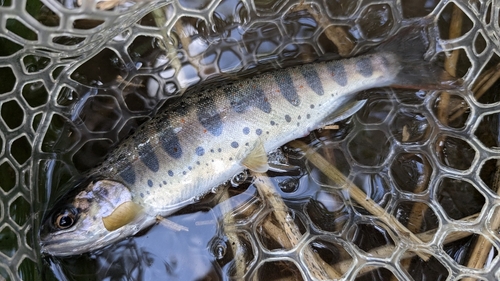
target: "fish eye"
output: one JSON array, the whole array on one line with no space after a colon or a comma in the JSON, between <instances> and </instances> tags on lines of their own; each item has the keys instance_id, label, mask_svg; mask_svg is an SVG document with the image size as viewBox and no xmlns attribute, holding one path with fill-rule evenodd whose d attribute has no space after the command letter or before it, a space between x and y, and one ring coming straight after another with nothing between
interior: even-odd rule
<instances>
[{"instance_id":1,"label":"fish eye","mask_svg":"<svg viewBox=\"0 0 500 281\"><path fill-rule=\"evenodd\" d=\"M64 209L64 210L57 214L57 215L54 220L54 226L58 229L63 230L73 226L76 221L76 212L72 209Z\"/></svg>"}]
</instances>

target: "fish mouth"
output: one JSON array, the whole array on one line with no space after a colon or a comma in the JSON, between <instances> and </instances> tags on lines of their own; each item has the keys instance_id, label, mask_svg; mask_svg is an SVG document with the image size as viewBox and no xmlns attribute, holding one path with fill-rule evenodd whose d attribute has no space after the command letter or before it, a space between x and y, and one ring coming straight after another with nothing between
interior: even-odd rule
<instances>
[{"instance_id":1,"label":"fish mouth","mask_svg":"<svg viewBox=\"0 0 500 281\"><path fill-rule=\"evenodd\" d=\"M121 239L121 233L117 232L112 232L102 236L95 240L92 235L72 235L68 238L62 238L57 235L50 234L47 236L40 236L39 241L41 253L45 256L72 256L94 251L103 247L110 243Z\"/></svg>"}]
</instances>

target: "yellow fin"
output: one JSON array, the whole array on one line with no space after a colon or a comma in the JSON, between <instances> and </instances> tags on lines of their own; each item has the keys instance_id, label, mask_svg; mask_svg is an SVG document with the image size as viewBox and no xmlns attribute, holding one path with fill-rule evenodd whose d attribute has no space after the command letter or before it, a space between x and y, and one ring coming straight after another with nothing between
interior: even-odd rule
<instances>
[{"instance_id":1,"label":"yellow fin","mask_svg":"<svg viewBox=\"0 0 500 281\"><path fill-rule=\"evenodd\" d=\"M269 168L267 154L262 143L263 142L259 142L254 149L242 162L243 165L253 172L262 173L266 172Z\"/></svg>"},{"instance_id":2,"label":"yellow fin","mask_svg":"<svg viewBox=\"0 0 500 281\"><path fill-rule=\"evenodd\" d=\"M117 229L131 222L135 219L142 209L142 207L135 203L131 201L127 201L118 206L109 216L101 218L105 227L108 231L112 231Z\"/></svg>"}]
</instances>

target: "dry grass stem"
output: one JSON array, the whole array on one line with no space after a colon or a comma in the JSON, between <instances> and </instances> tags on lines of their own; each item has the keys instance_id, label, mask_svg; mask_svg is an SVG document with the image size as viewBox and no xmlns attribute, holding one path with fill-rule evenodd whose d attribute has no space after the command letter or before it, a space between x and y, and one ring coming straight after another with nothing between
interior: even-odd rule
<instances>
[{"instance_id":1,"label":"dry grass stem","mask_svg":"<svg viewBox=\"0 0 500 281\"><path fill-rule=\"evenodd\" d=\"M476 100L482 97L500 78L500 64L499 64L487 70L477 78L477 80L472 88L472 91ZM453 115L448 118L452 121L458 118L466 112L469 108L467 104L466 105L454 111Z\"/></svg>"},{"instance_id":2,"label":"dry grass stem","mask_svg":"<svg viewBox=\"0 0 500 281\"><path fill-rule=\"evenodd\" d=\"M454 4L451 19L449 31L449 38L458 38L462 32L462 28L463 14L459 7ZM447 125L449 120L449 112L450 94L447 92L442 92L440 101L438 107L438 112L437 116L442 124ZM451 76L456 77L456 70L458 59L460 54L460 50L453 50L449 56L445 60L445 69Z\"/></svg>"},{"instance_id":3,"label":"dry grass stem","mask_svg":"<svg viewBox=\"0 0 500 281\"><path fill-rule=\"evenodd\" d=\"M301 0L301 3L294 7L293 11L307 10L313 17L316 22L324 29L324 34L337 48L340 56L345 57L349 56L354 48L355 44L353 40L351 40L349 36L344 29L340 26L333 26L328 24L330 24L325 16L313 10L311 5L305 4Z\"/></svg>"},{"instance_id":4,"label":"dry grass stem","mask_svg":"<svg viewBox=\"0 0 500 281\"><path fill-rule=\"evenodd\" d=\"M264 227L266 233L275 241L277 241L280 245L282 247L285 249L289 249L293 248L293 246L288 238L281 228L272 223L270 219L265 219L263 223L263 229Z\"/></svg>"},{"instance_id":5,"label":"dry grass stem","mask_svg":"<svg viewBox=\"0 0 500 281\"><path fill-rule=\"evenodd\" d=\"M156 26L160 29L163 40L162 46L166 53L166 55L170 62L170 64L177 74L180 70L181 66L180 60L177 56L178 49L174 46L173 38L168 34L165 26L167 21L165 14L162 8L152 10L152 15L154 19ZM180 23L180 29L182 26ZM180 33L182 29L178 32Z\"/></svg>"},{"instance_id":6,"label":"dry grass stem","mask_svg":"<svg viewBox=\"0 0 500 281\"><path fill-rule=\"evenodd\" d=\"M412 231L418 231L422 225L423 219L422 215L427 211L428 207L426 204L420 203L416 203L411 210L407 227ZM444 125L449 124L450 112L450 94L444 90L441 95L437 110L437 116L440 122ZM449 38L456 38L460 36L462 32L463 13L457 5L454 4L451 19L449 33ZM449 56L445 60L445 69L451 76L456 77L456 68L460 53L460 50L453 50ZM410 260L402 260L402 268L408 268L410 264ZM435 147L439 155L442 149L441 145ZM436 140L436 143L441 143L444 141L444 137L440 137L440 139ZM428 164L425 164L426 172L429 170ZM395 276L391 280L395 280Z\"/></svg>"},{"instance_id":7,"label":"dry grass stem","mask_svg":"<svg viewBox=\"0 0 500 281\"><path fill-rule=\"evenodd\" d=\"M273 214L281 229L282 229L291 245L293 248L298 244L302 236L299 229L290 216L287 207L269 179L265 174L254 173L254 178L255 176L254 182L260 195L268 204L268 205L273 207ZM334 279L341 278L342 275L324 261L309 247L305 247L303 252L305 265L309 270L314 278L321 280Z\"/></svg>"},{"instance_id":8,"label":"dry grass stem","mask_svg":"<svg viewBox=\"0 0 500 281\"><path fill-rule=\"evenodd\" d=\"M403 225L393 216L388 213L374 201L370 198L358 187L350 181L339 171L320 155L312 150L305 144L299 141L294 141L289 144L294 147L299 148L305 152L307 159L319 169L323 173L334 182L348 190L351 197L369 212L388 225L396 229L400 233L401 237L410 241L414 244L418 245L423 243L418 237ZM429 255L425 253L417 253L424 260L428 259Z\"/></svg>"},{"instance_id":9,"label":"dry grass stem","mask_svg":"<svg viewBox=\"0 0 500 281\"><path fill-rule=\"evenodd\" d=\"M368 254L380 256L385 257L390 257L394 253L395 245L386 245L384 246L378 247L368 251ZM443 242L443 244L447 244L464 238L469 236L474 233L468 232L452 232L447 236ZM353 260L345 260L341 262L336 264L335 267L340 269L340 272L345 273L350 269ZM438 229L433 229L416 235L421 239L428 241L432 239ZM417 254L411 251L406 251L402 257L401 261L411 260L411 258L415 257ZM365 267L359 272L358 276L365 274L372 270L376 269L376 267ZM476 214L471 216L463 218L462 221L470 221L474 220L479 216Z\"/></svg>"},{"instance_id":10,"label":"dry grass stem","mask_svg":"<svg viewBox=\"0 0 500 281\"><path fill-rule=\"evenodd\" d=\"M489 254L493 246L490 241L483 236L479 235L473 246L471 254L469 259L466 265L469 268L481 269L484 265ZM496 170L493 182L493 187L500 196L500 160L497 160ZM496 208L494 213L490 224L490 228L496 230L500 228L500 219L499 208ZM475 280L475 278L465 278L464 281L470 281Z\"/></svg>"},{"instance_id":11,"label":"dry grass stem","mask_svg":"<svg viewBox=\"0 0 500 281\"><path fill-rule=\"evenodd\" d=\"M161 225L172 230L177 231L189 231L189 227L188 229L187 227L174 222L166 218L160 216L156 216L156 222Z\"/></svg>"},{"instance_id":12,"label":"dry grass stem","mask_svg":"<svg viewBox=\"0 0 500 281\"><path fill-rule=\"evenodd\" d=\"M240 246L242 244L238 236L235 232L225 232L227 238L232 251L235 262L235 270L234 275L238 277L243 277L246 273L247 269L245 257L245 253L240 253L240 249L245 248ZM219 201L220 202L227 202L227 204L220 204L221 211L223 215L223 226L230 225L234 225L234 218L232 210L235 208L230 202L230 196L229 191L225 187L224 192Z\"/></svg>"}]
</instances>

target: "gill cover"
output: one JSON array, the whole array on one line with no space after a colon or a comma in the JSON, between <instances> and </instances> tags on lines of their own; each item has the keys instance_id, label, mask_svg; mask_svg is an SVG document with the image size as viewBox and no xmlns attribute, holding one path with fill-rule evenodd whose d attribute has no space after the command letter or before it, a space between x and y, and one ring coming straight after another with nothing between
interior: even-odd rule
<instances>
[{"instance_id":1,"label":"gill cover","mask_svg":"<svg viewBox=\"0 0 500 281\"><path fill-rule=\"evenodd\" d=\"M57 203L54 209L42 224L40 231L40 242L42 252L53 255L64 256L78 254L94 250L134 234L138 228L134 223L142 224L146 218L138 205L132 202L132 196L129 189L120 182L102 179L84 182L80 187L72 191L64 198Z\"/></svg>"}]
</instances>

